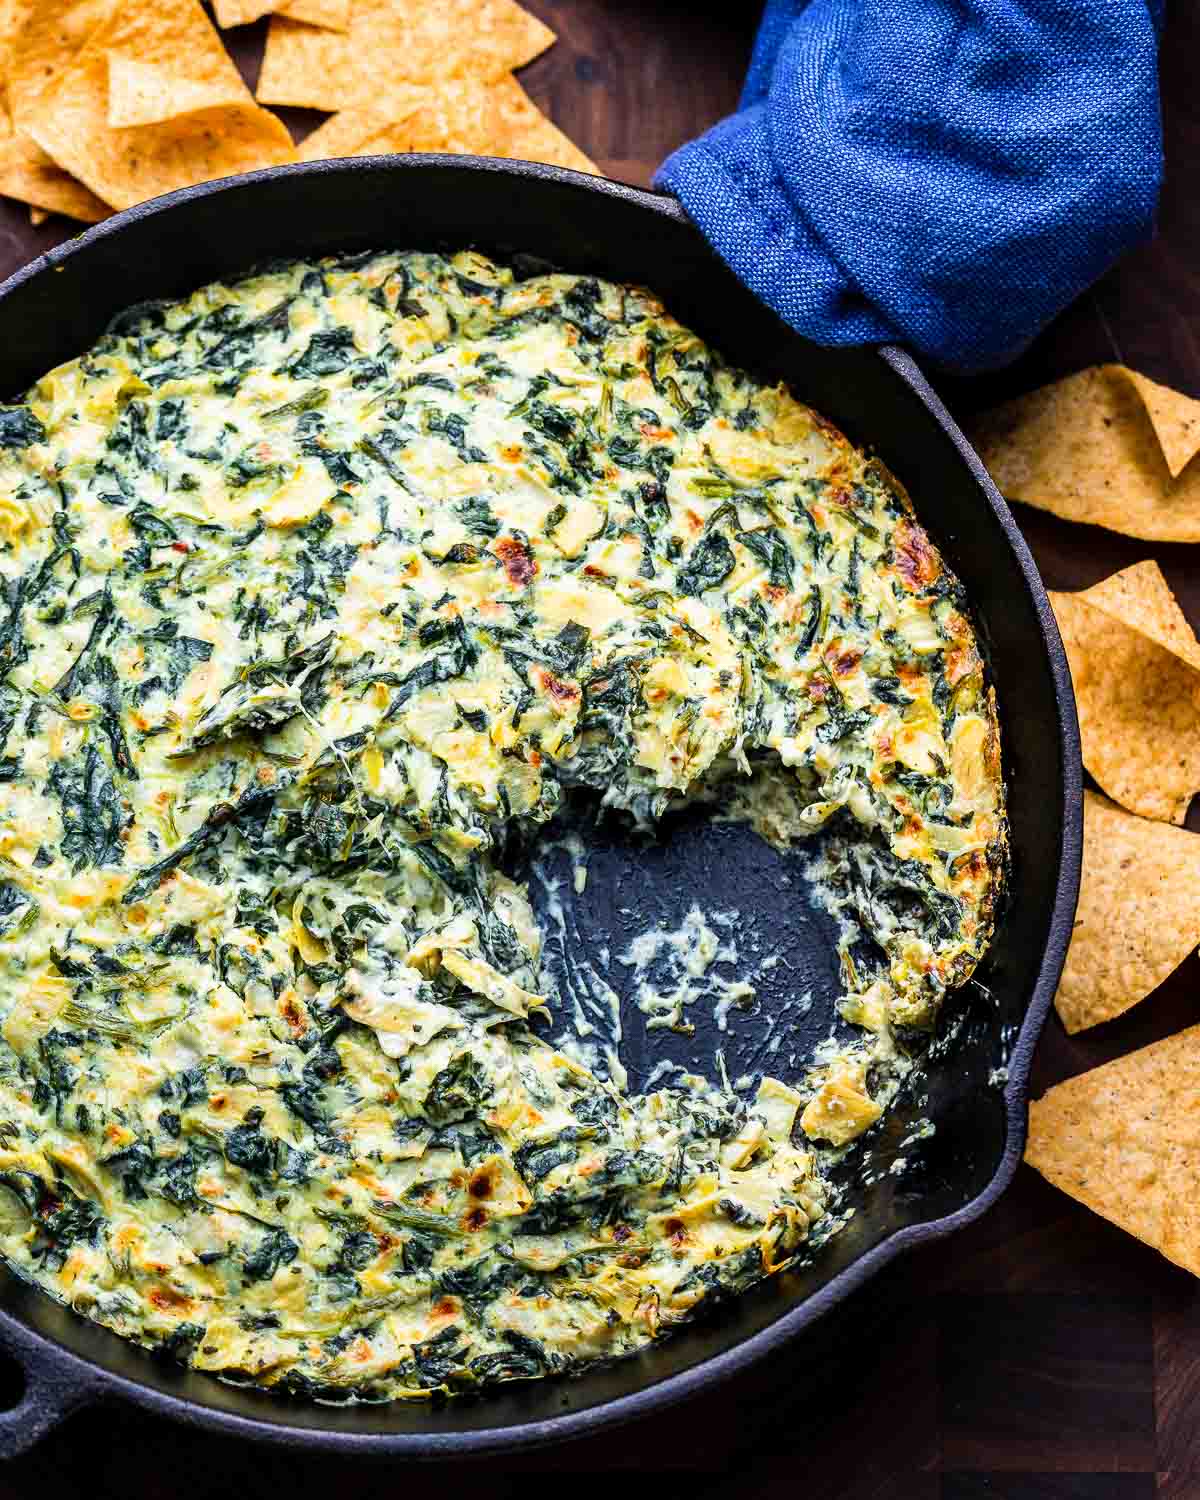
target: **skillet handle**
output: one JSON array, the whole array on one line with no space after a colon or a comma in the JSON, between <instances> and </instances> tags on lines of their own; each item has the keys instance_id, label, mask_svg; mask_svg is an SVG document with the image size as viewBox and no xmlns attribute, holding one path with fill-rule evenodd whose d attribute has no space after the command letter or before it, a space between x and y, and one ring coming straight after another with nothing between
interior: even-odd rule
<instances>
[{"instance_id":1,"label":"skillet handle","mask_svg":"<svg viewBox=\"0 0 1200 1500\"><path fill-rule=\"evenodd\" d=\"M10 1409L0 1411L0 1461L14 1458L26 1452L76 1410L90 1403L97 1395L94 1382L76 1372L73 1361L54 1359L42 1343L5 1318L0 1323L0 1347L19 1366L24 1388L20 1401Z\"/></svg>"}]
</instances>

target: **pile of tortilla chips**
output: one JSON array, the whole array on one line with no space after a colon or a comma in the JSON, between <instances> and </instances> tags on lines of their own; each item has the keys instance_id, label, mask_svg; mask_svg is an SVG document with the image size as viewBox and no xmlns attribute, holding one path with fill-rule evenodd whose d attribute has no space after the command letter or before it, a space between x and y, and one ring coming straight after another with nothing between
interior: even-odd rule
<instances>
[{"instance_id":1,"label":"pile of tortilla chips","mask_svg":"<svg viewBox=\"0 0 1200 1500\"><path fill-rule=\"evenodd\" d=\"M336 111L300 148L301 160L392 152L454 152L530 159L594 172L598 169L532 104L512 72L541 53L555 40L552 32L512 0L354 0L345 31L299 24L290 5L271 21L256 94L260 102Z\"/></svg>"},{"instance_id":2,"label":"pile of tortilla chips","mask_svg":"<svg viewBox=\"0 0 1200 1500\"><path fill-rule=\"evenodd\" d=\"M596 166L545 117L511 75L486 83L474 78L451 79L436 87L413 86L399 96L388 114L366 109L347 109L333 115L299 146L300 160L397 152L449 152L524 158L594 172Z\"/></svg>"},{"instance_id":3,"label":"pile of tortilla chips","mask_svg":"<svg viewBox=\"0 0 1200 1500\"><path fill-rule=\"evenodd\" d=\"M0 193L30 204L33 223L55 211L90 222L158 194L208 179L299 159L399 151L448 151L533 159L595 172L592 164L530 100L512 74L554 42L554 34L514 0L212 0L217 25L229 28L272 14L256 100L244 82L200 0L0 0ZM337 112L297 150L285 125L263 104L296 104Z\"/></svg>"},{"instance_id":4,"label":"pile of tortilla chips","mask_svg":"<svg viewBox=\"0 0 1200 1500\"><path fill-rule=\"evenodd\" d=\"M1107 796L1085 793L1083 872L1074 932L1055 1004L1071 1034L1122 1015L1164 981L1200 943L1200 836L1181 827L1200 784L1200 644L1155 561L1144 561L1076 594L1050 593L1072 673L1078 707L1084 765ZM1063 516L1149 540L1200 541L1200 403L1119 365L1090 369L999 407L978 420L973 436L992 475L1007 496ZM1198 1275L1200 1265L1200 1026L1058 1085L1032 1105L1027 1160L1051 1181Z\"/></svg>"},{"instance_id":5,"label":"pile of tortilla chips","mask_svg":"<svg viewBox=\"0 0 1200 1500\"><path fill-rule=\"evenodd\" d=\"M1050 593L1074 681L1084 765L1111 800L1086 794L1083 876L1076 926L1055 1005L1069 1032L1075 1032L1120 1015L1156 988L1200 942L1200 837L1181 828L1192 796L1200 789L1200 645L1155 561L1133 565L1079 594Z\"/></svg>"}]
</instances>

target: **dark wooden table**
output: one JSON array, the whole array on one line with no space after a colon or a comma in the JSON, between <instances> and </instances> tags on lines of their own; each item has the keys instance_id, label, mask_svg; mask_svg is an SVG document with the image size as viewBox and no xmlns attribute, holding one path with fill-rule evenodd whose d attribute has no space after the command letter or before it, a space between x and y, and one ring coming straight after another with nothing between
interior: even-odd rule
<instances>
[{"instance_id":1,"label":"dark wooden table","mask_svg":"<svg viewBox=\"0 0 1200 1500\"><path fill-rule=\"evenodd\" d=\"M0 1500L5 1496L254 1497L452 1493L461 1487L501 1498L547 1489L566 1473L604 1473L610 1489L648 1473L660 1492L800 1493L826 1500L957 1500L986 1496L1014 1500L1193 1500L1200 1495L1200 1283L1022 1169L1007 1196L973 1229L893 1266L844 1316L846 1353L835 1389L824 1399L807 1392L804 1345L734 1387L676 1409L656 1421L510 1463L464 1464L449 1472L280 1455L120 1409L78 1414L38 1451L0 1471ZM750 48L757 5L698 6L643 0L525 0L559 32L559 44L522 75L531 94L611 176L644 184L666 153L734 108ZM1018 364L988 380L938 382L958 414L1099 360L1122 359L1159 380L1200 397L1200 153L1200 3L1178 0L1169 11L1162 52L1168 171L1157 235L1059 319ZM1192 548L1140 544L1024 510L1019 514L1048 586L1077 589L1151 553L1158 558L1195 626L1200 626L1200 575ZM1200 964L1194 954L1154 996L1114 1023L1070 1040L1052 1015L1035 1061L1035 1091L1195 1022ZM26 210L0 202L0 275L72 231L61 219L31 230ZM261 26L230 34L238 57L252 70L261 47ZM318 118L293 113L298 130Z\"/></svg>"}]
</instances>

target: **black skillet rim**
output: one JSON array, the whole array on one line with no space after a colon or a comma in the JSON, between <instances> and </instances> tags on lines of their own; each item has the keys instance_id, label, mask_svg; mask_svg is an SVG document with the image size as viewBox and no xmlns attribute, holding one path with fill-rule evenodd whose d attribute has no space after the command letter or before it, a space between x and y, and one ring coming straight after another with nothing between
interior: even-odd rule
<instances>
[{"instance_id":1,"label":"black skillet rim","mask_svg":"<svg viewBox=\"0 0 1200 1500\"><path fill-rule=\"evenodd\" d=\"M992 1206L1011 1181L1024 1149L1030 1066L1054 994L1071 935L1082 854L1082 769L1078 726L1069 669L1053 612L1031 553L1007 505L980 460L912 357L896 345L881 345L876 352L914 394L953 445L1005 535L1034 608L1053 683L1063 784L1063 827L1054 901L1036 982L1010 1057L1004 1095L1007 1120L1005 1147L993 1178L972 1201L943 1218L902 1227L856 1259L813 1295L731 1349L651 1385L584 1410L519 1425L445 1433L361 1433L298 1427L243 1416L164 1392L101 1367L38 1333L0 1308L0 1343L22 1364L28 1388L21 1403L0 1415L0 1457L25 1450L73 1410L116 1396L182 1423L299 1449L339 1451L360 1456L432 1459L485 1455L546 1446L612 1428L687 1398L694 1392L729 1379L789 1341L864 1284L903 1251L940 1239L973 1222ZM126 227L185 202L260 181L374 170L418 171L423 167L450 167L567 183L687 226L689 217L674 198L603 178L537 163L431 153L358 158L283 165L184 188L126 209L35 259L0 284L0 298Z\"/></svg>"}]
</instances>

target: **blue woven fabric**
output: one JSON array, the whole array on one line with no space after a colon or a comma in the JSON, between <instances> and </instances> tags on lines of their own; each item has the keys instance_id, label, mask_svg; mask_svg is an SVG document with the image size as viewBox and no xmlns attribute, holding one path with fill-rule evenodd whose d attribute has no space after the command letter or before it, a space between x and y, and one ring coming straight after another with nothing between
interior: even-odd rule
<instances>
[{"instance_id":1,"label":"blue woven fabric","mask_svg":"<svg viewBox=\"0 0 1200 1500\"><path fill-rule=\"evenodd\" d=\"M669 157L655 183L676 195L722 257L748 286L803 335L829 345L897 340L953 370L977 370L1006 362L1123 252L1149 234L1162 171L1156 64L1162 0L768 0L739 112Z\"/></svg>"}]
</instances>

